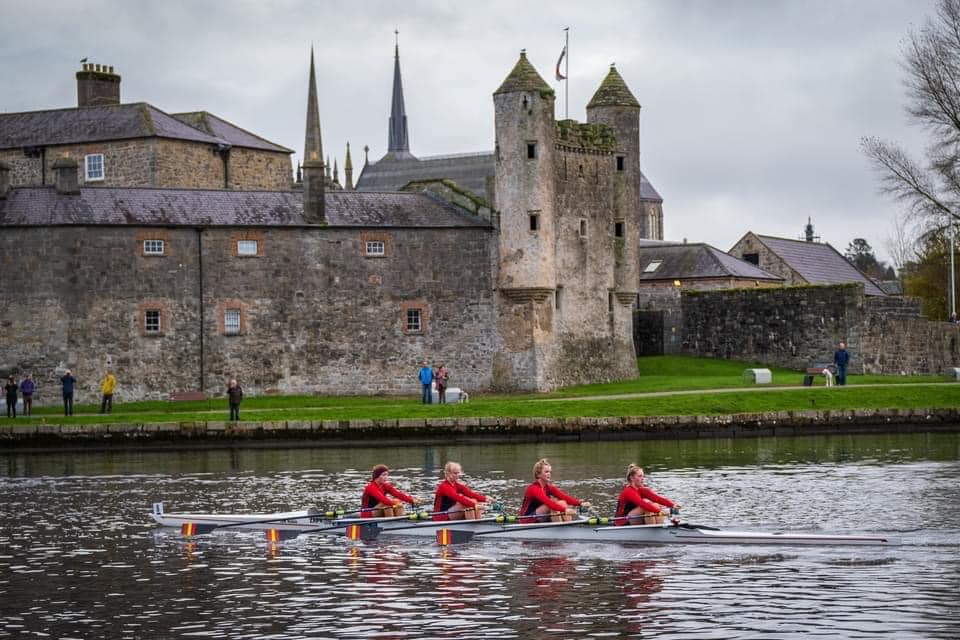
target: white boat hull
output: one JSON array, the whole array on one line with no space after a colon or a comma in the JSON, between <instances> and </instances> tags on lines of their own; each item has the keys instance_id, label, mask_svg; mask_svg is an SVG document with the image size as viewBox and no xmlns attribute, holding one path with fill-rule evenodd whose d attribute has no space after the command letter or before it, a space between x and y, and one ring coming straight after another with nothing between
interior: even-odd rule
<instances>
[{"instance_id":1,"label":"white boat hull","mask_svg":"<svg viewBox=\"0 0 960 640\"><path fill-rule=\"evenodd\" d=\"M722 544L745 545L899 545L898 539L880 535L841 535L794 532L767 532L722 530L683 523L668 523L651 525L597 526L584 518L568 523L513 524L492 522L446 521L413 521L407 517L384 519L360 518L327 519L307 511L265 514L215 514L165 513L155 505L152 517L160 526L179 527L187 523L221 525L230 525L230 529L277 530L309 534L311 529L323 528L326 535L344 535L349 524L377 524L380 536L395 537L435 538L437 531L443 528L470 532L478 539L495 539L545 541L607 542L626 544Z\"/></svg>"}]
</instances>

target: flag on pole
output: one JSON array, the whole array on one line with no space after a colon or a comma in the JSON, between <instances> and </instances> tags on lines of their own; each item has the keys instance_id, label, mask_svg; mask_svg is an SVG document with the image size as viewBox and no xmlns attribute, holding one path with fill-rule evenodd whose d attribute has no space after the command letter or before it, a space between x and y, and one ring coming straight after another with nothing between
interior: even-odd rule
<instances>
[{"instance_id":1,"label":"flag on pole","mask_svg":"<svg viewBox=\"0 0 960 640\"><path fill-rule=\"evenodd\" d=\"M561 64L567 52L567 47L565 45L558 59L556 66L555 72L556 80L559 81L565 80L567 78L561 72Z\"/></svg>"}]
</instances>

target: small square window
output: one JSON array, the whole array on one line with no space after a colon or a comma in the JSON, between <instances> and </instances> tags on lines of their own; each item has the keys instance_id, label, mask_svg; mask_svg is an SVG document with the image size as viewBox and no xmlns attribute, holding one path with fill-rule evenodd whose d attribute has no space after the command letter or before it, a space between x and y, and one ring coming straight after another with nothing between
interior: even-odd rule
<instances>
[{"instance_id":1,"label":"small square window","mask_svg":"<svg viewBox=\"0 0 960 640\"><path fill-rule=\"evenodd\" d=\"M536 142L527 142L527 159L536 159Z\"/></svg>"},{"instance_id":2,"label":"small square window","mask_svg":"<svg viewBox=\"0 0 960 640\"><path fill-rule=\"evenodd\" d=\"M615 223L615 238L624 238L624 222L619 221Z\"/></svg>"},{"instance_id":3,"label":"small square window","mask_svg":"<svg viewBox=\"0 0 960 640\"><path fill-rule=\"evenodd\" d=\"M158 334L162 331L161 320L161 311L158 309L150 309L145 310L144 323L144 329L146 334Z\"/></svg>"},{"instance_id":4,"label":"small square window","mask_svg":"<svg viewBox=\"0 0 960 640\"><path fill-rule=\"evenodd\" d=\"M625 161L625 160L624 156L617 156L616 159L616 170L619 171L624 171Z\"/></svg>"},{"instance_id":5,"label":"small square window","mask_svg":"<svg viewBox=\"0 0 960 640\"><path fill-rule=\"evenodd\" d=\"M148 239L143 241L143 251L144 255L159 256L165 255L165 244L164 240L158 239Z\"/></svg>"},{"instance_id":6,"label":"small square window","mask_svg":"<svg viewBox=\"0 0 960 640\"><path fill-rule=\"evenodd\" d=\"M411 309L407 309L406 326L406 330L409 332L420 332L422 329L422 318L421 309L413 308Z\"/></svg>"},{"instance_id":7,"label":"small square window","mask_svg":"<svg viewBox=\"0 0 960 640\"><path fill-rule=\"evenodd\" d=\"M539 228L539 214L529 214L529 231L537 231Z\"/></svg>"},{"instance_id":8,"label":"small square window","mask_svg":"<svg viewBox=\"0 0 960 640\"><path fill-rule=\"evenodd\" d=\"M383 241L366 241L365 246L365 256L377 256L381 257L385 255L385 245Z\"/></svg>"},{"instance_id":9,"label":"small square window","mask_svg":"<svg viewBox=\"0 0 960 640\"><path fill-rule=\"evenodd\" d=\"M103 154L91 154L85 156L85 160L84 164L85 168L85 181L102 181L104 178L104 158Z\"/></svg>"},{"instance_id":10,"label":"small square window","mask_svg":"<svg viewBox=\"0 0 960 640\"><path fill-rule=\"evenodd\" d=\"M241 313L239 309L227 309L224 313L224 333L230 335L239 335L241 332Z\"/></svg>"},{"instance_id":11,"label":"small square window","mask_svg":"<svg viewBox=\"0 0 960 640\"><path fill-rule=\"evenodd\" d=\"M258 255L258 240L237 240L237 256L254 256Z\"/></svg>"}]
</instances>

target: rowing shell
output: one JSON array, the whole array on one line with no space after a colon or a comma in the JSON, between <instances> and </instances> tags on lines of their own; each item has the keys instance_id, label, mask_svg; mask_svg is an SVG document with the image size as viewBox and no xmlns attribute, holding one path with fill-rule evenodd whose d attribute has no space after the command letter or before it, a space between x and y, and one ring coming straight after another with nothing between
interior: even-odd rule
<instances>
[{"instance_id":1,"label":"rowing shell","mask_svg":"<svg viewBox=\"0 0 960 640\"><path fill-rule=\"evenodd\" d=\"M388 519L358 518L344 518L332 521L307 511L266 514L181 514L165 513L158 502L151 516L161 526L180 527L186 523L225 525L241 522L246 523L239 528L259 530L272 529L293 533L309 534L311 529L323 527L328 535L344 535L349 524L376 524L381 536L401 536L434 538L440 528L470 532L475 536L525 541L561 541L653 544L817 545L822 546L851 545L900 545L900 539L879 535L842 535L795 532L766 532L723 530L683 523L670 523L646 525L598 526L585 517L569 522L521 524L457 521L412 523L407 517ZM343 528L327 528L339 525Z\"/></svg>"}]
</instances>

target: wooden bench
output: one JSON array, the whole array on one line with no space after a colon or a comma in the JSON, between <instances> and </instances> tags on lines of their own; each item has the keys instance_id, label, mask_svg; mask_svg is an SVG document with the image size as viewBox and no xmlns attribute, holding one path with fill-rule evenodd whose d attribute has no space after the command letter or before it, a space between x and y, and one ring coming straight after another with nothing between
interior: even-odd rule
<instances>
[{"instance_id":1,"label":"wooden bench","mask_svg":"<svg viewBox=\"0 0 960 640\"><path fill-rule=\"evenodd\" d=\"M178 392L171 392L169 395L169 401L196 401L205 400L205 394L200 391L182 391Z\"/></svg>"},{"instance_id":2,"label":"wooden bench","mask_svg":"<svg viewBox=\"0 0 960 640\"><path fill-rule=\"evenodd\" d=\"M828 370L832 373L836 372L833 364L821 363L814 363L807 367L805 372L806 374L803 381L803 386L811 386L816 375L824 375L824 370Z\"/></svg>"}]
</instances>

